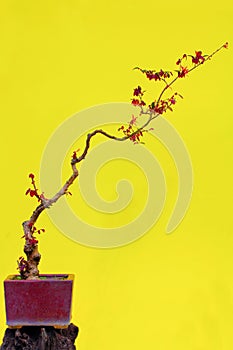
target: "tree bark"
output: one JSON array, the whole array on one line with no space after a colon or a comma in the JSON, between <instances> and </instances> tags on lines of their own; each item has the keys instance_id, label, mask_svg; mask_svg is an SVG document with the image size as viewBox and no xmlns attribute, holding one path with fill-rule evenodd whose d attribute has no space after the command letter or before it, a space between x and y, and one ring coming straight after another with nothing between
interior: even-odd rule
<instances>
[{"instance_id":1,"label":"tree bark","mask_svg":"<svg viewBox=\"0 0 233 350\"><path fill-rule=\"evenodd\" d=\"M76 348L74 344L75 340L78 335L79 328L71 323L66 329L56 329L53 327L33 327L27 326L20 329L11 329L7 328L3 339L3 343L0 348L0 350L75 350Z\"/></svg>"}]
</instances>

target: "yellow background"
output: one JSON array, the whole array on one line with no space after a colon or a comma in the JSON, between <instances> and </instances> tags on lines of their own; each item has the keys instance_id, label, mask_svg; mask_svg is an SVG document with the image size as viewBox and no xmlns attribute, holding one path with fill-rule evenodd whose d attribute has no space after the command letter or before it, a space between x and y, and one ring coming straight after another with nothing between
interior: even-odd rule
<instances>
[{"instance_id":1,"label":"yellow background","mask_svg":"<svg viewBox=\"0 0 233 350\"><path fill-rule=\"evenodd\" d=\"M187 214L180 226L170 235L165 235L165 228L175 200L177 181L175 169L167 155L158 149L167 179L169 191L165 209L158 223L144 237L132 244L121 248L106 250L87 248L71 241L61 234L44 214L37 226L46 228L46 232L40 239L40 250L42 254L41 272L54 273L73 272L76 276L73 311L73 322L80 327L80 334L77 342L79 350L157 349L162 350L227 350L233 348L233 258L232 254L233 242L230 224L232 217L232 53L231 46L228 51L222 51L210 62L179 83L179 90L185 97L168 117L183 138L189 150L193 164L195 181L192 201ZM104 0L92 1L16 1L8 0L0 3L0 17L1 159L1 270L1 282L8 275L15 272L17 259L20 255L23 247L21 222L27 219L35 203L23 195L28 186L28 172L38 173L42 152L50 135L61 122L79 110L98 104L130 100L133 87L144 81L139 73L132 71L133 66L173 68L175 60L182 54L201 49L208 53L232 38L232 1L156 1L120 0L113 2ZM5 320L3 292L1 287L0 304L1 337L3 337ZM148 147L156 148L148 137ZM100 179L100 192L106 195ZM78 199L78 192L72 194Z\"/></svg>"}]
</instances>

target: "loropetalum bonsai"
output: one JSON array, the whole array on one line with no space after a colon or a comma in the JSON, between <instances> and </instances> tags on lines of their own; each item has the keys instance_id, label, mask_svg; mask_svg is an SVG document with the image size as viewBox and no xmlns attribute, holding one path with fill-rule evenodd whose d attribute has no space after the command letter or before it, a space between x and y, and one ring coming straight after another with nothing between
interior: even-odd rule
<instances>
[{"instance_id":1,"label":"loropetalum bonsai","mask_svg":"<svg viewBox=\"0 0 233 350\"><path fill-rule=\"evenodd\" d=\"M152 70L142 69L138 67L134 68L144 74L149 81L162 82L164 85L158 97L148 104L144 98L145 92L140 85L134 89L131 103L140 109L140 113L138 118L133 115L127 126L126 124L119 127L118 132L124 133L121 137L110 134L101 129L97 129L87 135L84 149L78 157L80 150L74 151L71 160L72 174L59 191L51 198L46 198L43 193L40 193L36 185L34 173L28 174L31 181L31 187L26 191L26 195L36 198L39 203L36 207L28 221L23 222L24 239L25 239L24 251L26 255L26 259L21 256L18 261L18 269L22 279L39 279L39 274L38 265L41 258L38 248L38 240L35 236L46 230L36 228L35 225L39 216L45 209L49 208L55 203L64 195L71 194L69 190L70 187L78 176L79 172L76 165L85 159L90 148L91 139L96 135L100 134L107 138L120 142L129 140L136 144L142 142L143 134L149 130L147 128L153 120L169 111L173 111L173 107L176 103L178 98L183 98L178 92L172 90L174 83L179 79L183 79L191 72L210 60L218 52L222 49L228 47L228 43L226 43L209 55L205 55L200 51L196 51L194 55L189 55L185 54L177 60L176 64L177 68L173 71L162 70ZM146 115L146 121L140 125L140 115ZM172 92L169 97L164 97L168 92Z\"/></svg>"}]
</instances>

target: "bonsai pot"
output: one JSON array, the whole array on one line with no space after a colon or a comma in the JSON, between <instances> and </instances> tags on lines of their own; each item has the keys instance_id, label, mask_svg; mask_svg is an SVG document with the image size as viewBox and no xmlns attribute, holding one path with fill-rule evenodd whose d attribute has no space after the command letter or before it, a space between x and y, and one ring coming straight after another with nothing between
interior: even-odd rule
<instances>
[{"instance_id":1,"label":"bonsai pot","mask_svg":"<svg viewBox=\"0 0 233 350\"><path fill-rule=\"evenodd\" d=\"M72 274L66 275L60 274L56 275L42 274L39 279L33 280L21 280L19 276L13 275L8 277L4 282L6 317L6 322L9 327L15 328L19 328L23 326L52 326L58 328L66 328L70 324L71 314L72 292L74 277Z\"/></svg>"}]
</instances>

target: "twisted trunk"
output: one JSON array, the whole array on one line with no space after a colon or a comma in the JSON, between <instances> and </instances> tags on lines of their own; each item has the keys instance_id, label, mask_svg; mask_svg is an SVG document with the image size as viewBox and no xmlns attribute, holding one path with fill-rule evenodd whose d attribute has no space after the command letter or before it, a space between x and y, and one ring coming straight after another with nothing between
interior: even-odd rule
<instances>
[{"instance_id":1,"label":"twisted trunk","mask_svg":"<svg viewBox=\"0 0 233 350\"><path fill-rule=\"evenodd\" d=\"M38 264L39 264L41 257L40 253L38 251L38 245L35 245L33 246L27 243L26 243L24 247L24 251L27 257L27 269L24 271L23 276L24 279L37 279L39 276Z\"/></svg>"},{"instance_id":2,"label":"twisted trunk","mask_svg":"<svg viewBox=\"0 0 233 350\"><path fill-rule=\"evenodd\" d=\"M75 165L83 160L84 160L88 152L90 145L91 140L95 135L100 134L110 139L117 141L124 141L131 138L145 128L157 115L153 115L147 111L144 113L142 109L140 114L150 114L145 124L129 135L121 137L117 137L109 134L101 129L94 130L93 132L87 135L86 140L84 151L80 157L76 157L76 152L74 152L71 162L72 174L61 189L50 199L44 198L44 196L39 195L35 183L34 179L34 175L29 175L32 179L32 184L34 188L34 194L40 203L34 211L31 216L29 220L23 223L24 236L25 240L24 251L26 255L27 259L26 261L23 257L19 258L21 259L18 263L21 276L24 279L39 279L39 272L38 265L40 261L41 256L38 250L38 242L33 235L35 226L34 226L39 216L45 209L50 207L63 195L68 193L68 190L75 180L78 177L79 173Z\"/></svg>"}]
</instances>

